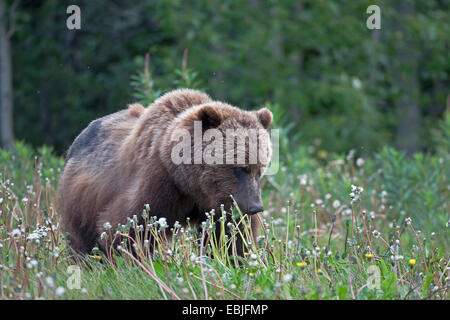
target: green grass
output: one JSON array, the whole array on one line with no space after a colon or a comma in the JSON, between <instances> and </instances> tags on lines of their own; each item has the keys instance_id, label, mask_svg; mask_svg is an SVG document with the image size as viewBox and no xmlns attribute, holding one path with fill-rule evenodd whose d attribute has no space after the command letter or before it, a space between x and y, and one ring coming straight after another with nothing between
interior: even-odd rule
<instances>
[{"instance_id":1,"label":"green grass","mask_svg":"<svg viewBox=\"0 0 450 320\"><path fill-rule=\"evenodd\" d=\"M206 222L205 228L176 228L171 235L152 218L151 208L143 213L157 242L155 253L151 255L145 244L138 242L135 257L129 255L129 243L123 243L122 256L112 252L110 259L95 252L76 264L72 259L55 210L55 192L63 161L45 147L35 151L20 142L11 152L0 150L0 265L0 299L246 299L448 299L449 277L449 180L448 151L432 155L421 154L408 158L392 149L386 148L370 159L358 160L351 155L326 155L317 160L308 148L300 148L294 152L287 147L291 144L283 138L280 145L281 168L276 176L265 178L263 195L266 210L262 216L264 225L258 239L251 239L245 228L243 235L247 243L246 254L239 267L234 267L234 258L224 249L231 239L214 239L211 226L223 213L217 213ZM78 265L81 277L80 289L69 289L68 285L75 274L68 267ZM360 196L352 205L350 195L352 184L364 188ZM131 218L121 232L125 236L131 228L138 228ZM236 220L231 225L248 223L235 209ZM372 288L367 284L379 273L379 286ZM210 238L206 246L201 245L201 237ZM224 223L218 223L217 227L230 228ZM230 236L241 236L238 231Z\"/></svg>"}]
</instances>

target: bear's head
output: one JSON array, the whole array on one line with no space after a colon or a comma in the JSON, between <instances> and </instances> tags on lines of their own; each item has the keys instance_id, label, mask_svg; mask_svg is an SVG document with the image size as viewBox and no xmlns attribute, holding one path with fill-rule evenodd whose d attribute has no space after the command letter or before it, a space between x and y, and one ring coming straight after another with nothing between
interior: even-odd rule
<instances>
[{"instance_id":1,"label":"bear's head","mask_svg":"<svg viewBox=\"0 0 450 320\"><path fill-rule=\"evenodd\" d=\"M219 210L222 204L227 211L232 207L234 199L242 212L246 214L254 214L263 211L260 181L269 163L272 152L270 141L269 130L272 119L272 114L266 107L256 111L245 111L221 102L208 102L201 105L194 106L179 114L168 126L165 137L160 148L161 159L175 183L181 191L192 198L196 206L201 210L206 212L212 209Z\"/></svg>"}]
</instances>

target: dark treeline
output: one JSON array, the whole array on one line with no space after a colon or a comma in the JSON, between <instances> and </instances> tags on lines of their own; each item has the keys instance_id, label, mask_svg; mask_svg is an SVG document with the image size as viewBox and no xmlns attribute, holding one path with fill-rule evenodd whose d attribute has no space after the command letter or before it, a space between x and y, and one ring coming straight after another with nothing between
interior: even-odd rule
<instances>
[{"instance_id":1,"label":"dark treeline","mask_svg":"<svg viewBox=\"0 0 450 320\"><path fill-rule=\"evenodd\" d=\"M369 30L366 26L367 8L373 1L274 0L226 1L213 0L189 1L68 1L2 0L5 12L1 22L6 28L15 27L9 38L12 66L15 137L37 146L44 144L51 145L60 153L66 150L74 138L91 120L124 107L133 100L132 76L142 70L146 52L150 54L150 66L154 83L163 92L174 88L184 49L189 48L188 67L197 72L201 87L213 97L251 110L266 104L274 111L277 125L289 124L301 143L317 145L317 150L341 152L354 148L359 152L371 152L384 145L390 144L410 153L421 150L434 150L430 132L445 113L445 102L450 92L450 0L414 1L376 1L381 10L381 30ZM66 26L66 7L76 3L81 9L81 30L68 30Z\"/></svg>"}]
</instances>

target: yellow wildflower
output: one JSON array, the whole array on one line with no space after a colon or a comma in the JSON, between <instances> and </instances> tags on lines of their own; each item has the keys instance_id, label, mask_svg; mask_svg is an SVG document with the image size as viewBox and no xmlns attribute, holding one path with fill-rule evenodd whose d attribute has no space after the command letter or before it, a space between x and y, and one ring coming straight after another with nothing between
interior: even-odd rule
<instances>
[{"instance_id":1,"label":"yellow wildflower","mask_svg":"<svg viewBox=\"0 0 450 320\"><path fill-rule=\"evenodd\" d=\"M299 268L303 268L302 269L306 267L307 265L307 263L305 262L299 262L296 264Z\"/></svg>"},{"instance_id":2,"label":"yellow wildflower","mask_svg":"<svg viewBox=\"0 0 450 320\"><path fill-rule=\"evenodd\" d=\"M409 265L412 267L415 265L416 261L415 259L410 259L409 261Z\"/></svg>"},{"instance_id":3,"label":"yellow wildflower","mask_svg":"<svg viewBox=\"0 0 450 320\"><path fill-rule=\"evenodd\" d=\"M365 256L367 259L371 259L374 258L374 255L370 253L366 253Z\"/></svg>"}]
</instances>

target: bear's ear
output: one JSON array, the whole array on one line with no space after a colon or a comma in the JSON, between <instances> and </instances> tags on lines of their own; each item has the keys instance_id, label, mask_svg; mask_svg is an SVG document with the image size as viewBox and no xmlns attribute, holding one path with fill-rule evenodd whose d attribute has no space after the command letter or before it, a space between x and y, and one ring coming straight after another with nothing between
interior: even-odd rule
<instances>
[{"instance_id":1,"label":"bear's ear","mask_svg":"<svg viewBox=\"0 0 450 320\"><path fill-rule=\"evenodd\" d=\"M222 121L222 117L218 109L213 106L207 105L206 105L199 110L197 119L202 122L202 126L203 130L205 130L218 127L221 123Z\"/></svg>"},{"instance_id":2,"label":"bear's ear","mask_svg":"<svg viewBox=\"0 0 450 320\"><path fill-rule=\"evenodd\" d=\"M257 117L259 121L266 130L268 130L272 121L273 117L272 113L269 109L265 108L262 108L256 112Z\"/></svg>"}]
</instances>

